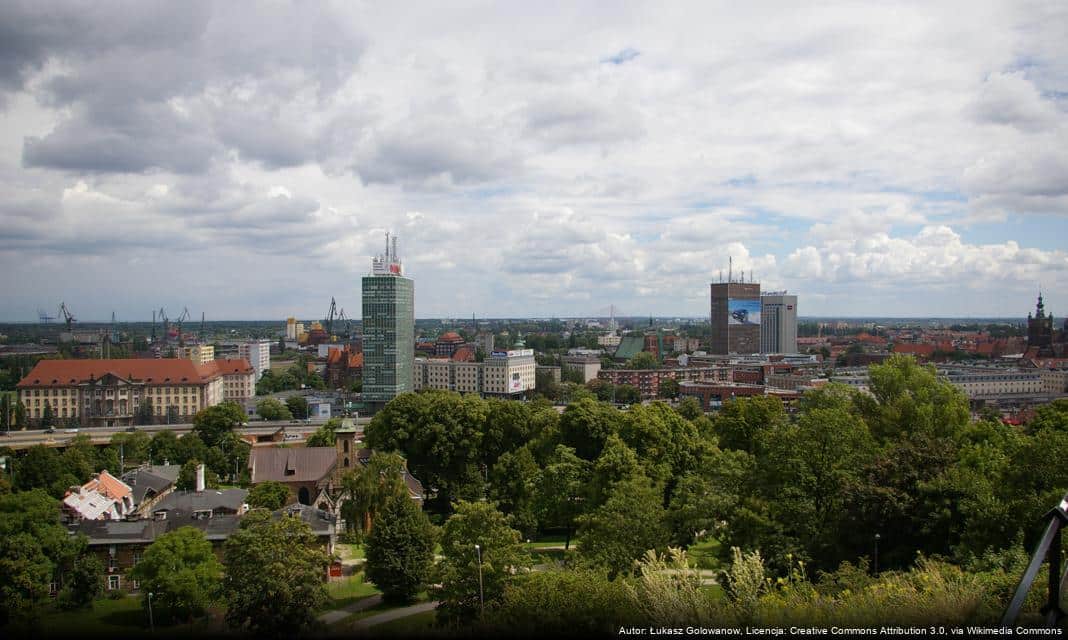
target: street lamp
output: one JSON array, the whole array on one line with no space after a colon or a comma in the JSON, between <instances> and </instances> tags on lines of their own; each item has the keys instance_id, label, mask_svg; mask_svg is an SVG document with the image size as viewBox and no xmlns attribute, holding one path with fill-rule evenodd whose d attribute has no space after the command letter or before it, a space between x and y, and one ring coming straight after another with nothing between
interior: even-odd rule
<instances>
[{"instance_id":1,"label":"street lamp","mask_svg":"<svg viewBox=\"0 0 1068 640\"><path fill-rule=\"evenodd\" d=\"M483 580L482 566L481 553L481 549L479 543L474 545L476 551L478 560L479 576L480 613L480 615L484 614L484 603Z\"/></svg>"},{"instance_id":2,"label":"street lamp","mask_svg":"<svg viewBox=\"0 0 1068 640\"><path fill-rule=\"evenodd\" d=\"M879 543L881 536L878 532L874 536L874 562L873 571L874 575L878 575L879 571L879 556L878 551L879 547Z\"/></svg>"},{"instance_id":3,"label":"street lamp","mask_svg":"<svg viewBox=\"0 0 1068 640\"><path fill-rule=\"evenodd\" d=\"M148 596L148 609L150 625L150 631L154 634L154 623L152 607L152 600L154 593L149 591Z\"/></svg>"}]
</instances>

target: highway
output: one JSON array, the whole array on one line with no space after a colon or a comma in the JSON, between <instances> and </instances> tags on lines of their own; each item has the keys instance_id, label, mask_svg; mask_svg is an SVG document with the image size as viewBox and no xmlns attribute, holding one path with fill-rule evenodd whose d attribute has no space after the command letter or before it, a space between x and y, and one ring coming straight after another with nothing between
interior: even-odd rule
<instances>
[{"instance_id":1,"label":"highway","mask_svg":"<svg viewBox=\"0 0 1068 640\"><path fill-rule=\"evenodd\" d=\"M129 426L81 428L76 429L56 428L52 434L42 430L12 431L0 436L0 446L18 450L41 444L54 447L65 447L70 440L79 435L89 435L93 444L100 445L107 445L116 433L128 432ZM322 418L314 418L307 421L255 421L238 428L237 432L243 435L263 436L275 434L281 428L288 434L299 436L285 441L291 444L302 443L305 438L327 421ZM170 430L181 436L193 429L191 423L164 425L140 425L132 428L137 431L142 431L150 435L163 430ZM357 421L358 427L366 426L370 419L361 416Z\"/></svg>"}]
</instances>

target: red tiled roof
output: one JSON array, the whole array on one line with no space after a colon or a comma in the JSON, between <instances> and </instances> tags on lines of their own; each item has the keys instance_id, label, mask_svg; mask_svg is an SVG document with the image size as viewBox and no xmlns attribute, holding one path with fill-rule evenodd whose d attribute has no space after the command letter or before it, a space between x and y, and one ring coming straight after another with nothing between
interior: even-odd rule
<instances>
[{"instance_id":1,"label":"red tiled roof","mask_svg":"<svg viewBox=\"0 0 1068 640\"><path fill-rule=\"evenodd\" d=\"M473 362L475 359L475 349L470 346L461 346L453 354L451 360L459 362Z\"/></svg>"},{"instance_id":2,"label":"red tiled roof","mask_svg":"<svg viewBox=\"0 0 1068 640\"><path fill-rule=\"evenodd\" d=\"M107 470L103 470L95 477L82 486L83 491L95 491L104 496L112 499L119 500L130 496L132 491L130 487L120 480L111 475Z\"/></svg>"},{"instance_id":3,"label":"red tiled roof","mask_svg":"<svg viewBox=\"0 0 1068 640\"><path fill-rule=\"evenodd\" d=\"M364 356L362 352L357 352L359 353L350 354L348 360L348 368L362 368L364 363Z\"/></svg>"},{"instance_id":4,"label":"red tiled roof","mask_svg":"<svg viewBox=\"0 0 1068 640\"><path fill-rule=\"evenodd\" d=\"M917 344L899 343L894 345L894 353L912 354L916 355L931 356L936 349L935 345L927 344Z\"/></svg>"},{"instance_id":5,"label":"red tiled roof","mask_svg":"<svg viewBox=\"0 0 1068 640\"><path fill-rule=\"evenodd\" d=\"M443 334L438 338L437 342L445 342L462 343L463 339L460 335L455 332L450 331Z\"/></svg>"},{"instance_id":6,"label":"red tiled roof","mask_svg":"<svg viewBox=\"0 0 1068 640\"><path fill-rule=\"evenodd\" d=\"M192 360L175 358L171 359L132 359L42 360L18 383L17 388L64 386L75 385L110 374L123 379L130 379L151 384L200 384L211 380L220 375L211 365L197 365Z\"/></svg>"},{"instance_id":7,"label":"red tiled roof","mask_svg":"<svg viewBox=\"0 0 1068 640\"><path fill-rule=\"evenodd\" d=\"M217 359L199 366L203 372L216 372L223 375L246 374L253 374L255 371L246 359Z\"/></svg>"}]
</instances>

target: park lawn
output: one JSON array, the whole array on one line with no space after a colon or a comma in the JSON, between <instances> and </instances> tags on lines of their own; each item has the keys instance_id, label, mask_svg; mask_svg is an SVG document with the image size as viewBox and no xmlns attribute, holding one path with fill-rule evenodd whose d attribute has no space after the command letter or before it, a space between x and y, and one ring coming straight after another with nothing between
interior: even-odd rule
<instances>
[{"instance_id":1,"label":"park lawn","mask_svg":"<svg viewBox=\"0 0 1068 640\"><path fill-rule=\"evenodd\" d=\"M340 609L364 598L380 593L379 589L372 584L364 581L364 573L360 572L346 579L328 583L327 588L330 600L322 611Z\"/></svg>"},{"instance_id":2,"label":"park lawn","mask_svg":"<svg viewBox=\"0 0 1068 640\"><path fill-rule=\"evenodd\" d=\"M700 569L717 570L721 568L721 563L718 556L721 546L720 541L714 538L709 538L692 544L687 550L687 555L692 562Z\"/></svg>"},{"instance_id":3,"label":"park lawn","mask_svg":"<svg viewBox=\"0 0 1068 640\"><path fill-rule=\"evenodd\" d=\"M44 636L69 637L139 637L149 633L149 625L146 614L142 608L140 597L125 597L120 599L98 599L93 602L91 608L68 611L55 609L42 615L40 626ZM209 619L199 619L190 624L164 625L157 620L156 635L171 637L186 636L218 632ZM221 619L221 614L213 610L210 615L217 620Z\"/></svg>"},{"instance_id":4,"label":"park lawn","mask_svg":"<svg viewBox=\"0 0 1068 640\"><path fill-rule=\"evenodd\" d=\"M342 560L353 559L365 559L365 553L363 545L337 543L334 548L336 552Z\"/></svg>"},{"instance_id":5,"label":"park lawn","mask_svg":"<svg viewBox=\"0 0 1068 640\"><path fill-rule=\"evenodd\" d=\"M434 626L436 612L431 610L402 618L372 627L376 635L393 636L414 636L437 635L448 635L447 631Z\"/></svg>"}]
</instances>

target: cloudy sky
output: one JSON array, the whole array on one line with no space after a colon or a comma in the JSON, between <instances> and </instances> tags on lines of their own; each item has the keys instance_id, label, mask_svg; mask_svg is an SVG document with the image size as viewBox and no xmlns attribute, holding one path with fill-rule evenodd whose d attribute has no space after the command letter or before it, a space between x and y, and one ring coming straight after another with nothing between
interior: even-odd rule
<instances>
[{"instance_id":1,"label":"cloudy sky","mask_svg":"<svg viewBox=\"0 0 1068 640\"><path fill-rule=\"evenodd\" d=\"M1040 285L1054 314L1068 312L1068 2L852 3L753 3L395 2L107 2L72 3L7 0L0 5L0 321L29 320L64 299L80 319L148 320L154 307L220 319L322 318L333 295L349 314L359 316L360 279L392 229L416 289L417 317L595 315L614 305L629 315L705 315L709 285L732 262L771 288L799 293L801 315L1025 315Z\"/></svg>"}]
</instances>

